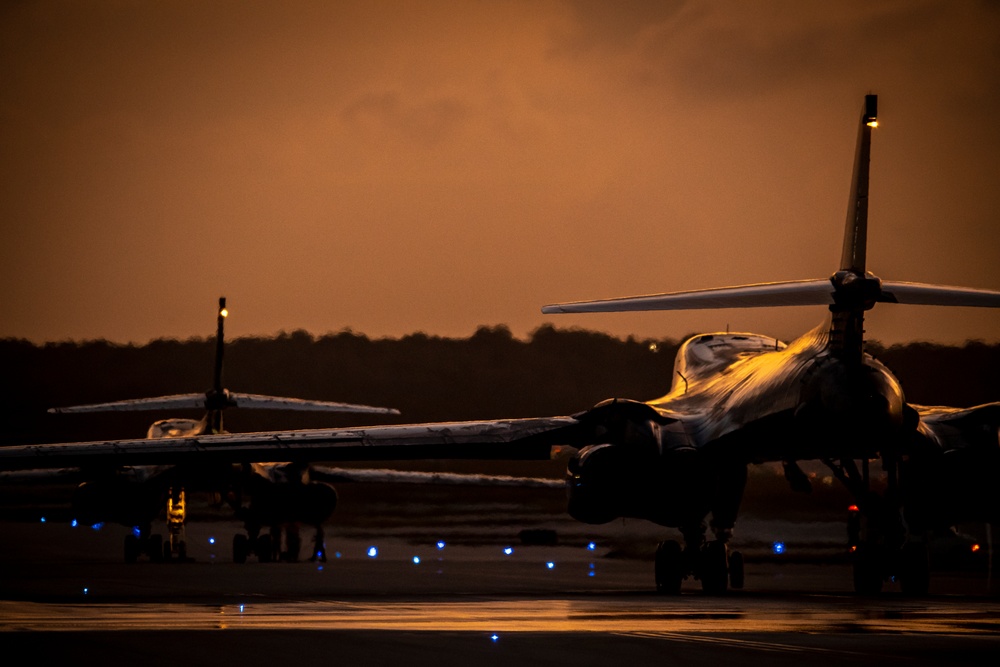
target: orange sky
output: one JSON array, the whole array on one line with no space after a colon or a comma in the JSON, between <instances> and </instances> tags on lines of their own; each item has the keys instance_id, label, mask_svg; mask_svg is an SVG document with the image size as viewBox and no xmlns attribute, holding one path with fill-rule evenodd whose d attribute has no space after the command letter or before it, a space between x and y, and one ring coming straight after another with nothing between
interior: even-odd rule
<instances>
[{"instance_id":1,"label":"orange sky","mask_svg":"<svg viewBox=\"0 0 1000 667\"><path fill-rule=\"evenodd\" d=\"M216 298L226 294L233 313L226 331L235 336L304 328L317 334L349 327L377 338L415 332L466 337L479 325L506 323L521 337L545 322L653 337L732 328L791 338L823 319L823 308L761 309L706 312L541 316L544 303L829 275L837 268L862 95L878 92L881 125L873 141L869 268L882 278L1000 289L1000 5L986 2L662 2L395 2L74 1L0 4L0 334L39 341L102 338L121 342L212 334ZM884 341L1000 339L1000 311L881 305L867 319L869 334Z\"/></svg>"}]
</instances>

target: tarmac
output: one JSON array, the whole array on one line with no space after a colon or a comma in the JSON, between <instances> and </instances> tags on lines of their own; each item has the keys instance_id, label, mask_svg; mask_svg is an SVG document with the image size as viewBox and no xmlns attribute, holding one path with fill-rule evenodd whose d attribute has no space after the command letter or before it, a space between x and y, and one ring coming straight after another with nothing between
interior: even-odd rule
<instances>
[{"instance_id":1,"label":"tarmac","mask_svg":"<svg viewBox=\"0 0 1000 667\"><path fill-rule=\"evenodd\" d=\"M327 530L327 562L233 563L230 548L238 523L217 518L189 522L186 535L191 562L122 564L122 526L74 527L61 520L0 521L0 646L9 664L205 664L272 665L281 660L413 665L610 664L804 664L963 664L1000 657L1000 600L985 572L938 572L927 598L905 598L891 581L879 597L858 597L851 592L850 568L822 533L836 540L840 527L806 526L794 535L786 524L749 527L746 587L723 596L704 596L697 581L686 581L679 597L655 595L648 546L655 532L632 522L593 528L544 512L528 525L531 507L479 521L483 507L459 517L432 512L413 512L422 519L376 522L368 515L345 514L345 522ZM790 535L780 555L764 548L770 531Z\"/></svg>"}]
</instances>

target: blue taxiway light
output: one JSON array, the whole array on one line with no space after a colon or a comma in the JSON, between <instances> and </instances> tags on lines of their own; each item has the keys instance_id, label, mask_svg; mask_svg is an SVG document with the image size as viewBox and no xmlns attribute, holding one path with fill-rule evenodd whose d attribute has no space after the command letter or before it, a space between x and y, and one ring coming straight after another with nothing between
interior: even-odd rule
<instances>
[{"instance_id":1,"label":"blue taxiway light","mask_svg":"<svg viewBox=\"0 0 1000 667\"><path fill-rule=\"evenodd\" d=\"M104 524L102 523L95 523L97 524L92 524L91 527L93 530L98 531L102 529Z\"/></svg>"},{"instance_id":2,"label":"blue taxiway light","mask_svg":"<svg viewBox=\"0 0 1000 667\"><path fill-rule=\"evenodd\" d=\"M436 544L438 550L441 550L445 548L446 544L444 541L438 541Z\"/></svg>"},{"instance_id":3,"label":"blue taxiway light","mask_svg":"<svg viewBox=\"0 0 1000 667\"><path fill-rule=\"evenodd\" d=\"M555 565L556 564L552 561L550 561L546 563L546 567L551 570L552 569L554 569Z\"/></svg>"},{"instance_id":4,"label":"blue taxiway light","mask_svg":"<svg viewBox=\"0 0 1000 667\"><path fill-rule=\"evenodd\" d=\"M140 537L141 535L140 527L136 526L132 528L132 534L136 537Z\"/></svg>"},{"instance_id":5,"label":"blue taxiway light","mask_svg":"<svg viewBox=\"0 0 1000 667\"><path fill-rule=\"evenodd\" d=\"M499 637L497 634L493 634L490 638L494 643L498 641Z\"/></svg>"},{"instance_id":6,"label":"blue taxiway light","mask_svg":"<svg viewBox=\"0 0 1000 667\"><path fill-rule=\"evenodd\" d=\"M83 589L83 594L86 595L89 593L89 588L85 587Z\"/></svg>"},{"instance_id":7,"label":"blue taxiway light","mask_svg":"<svg viewBox=\"0 0 1000 667\"><path fill-rule=\"evenodd\" d=\"M214 537L210 537L208 540L209 544L214 545L215 543L215 539Z\"/></svg>"},{"instance_id":8,"label":"blue taxiway light","mask_svg":"<svg viewBox=\"0 0 1000 667\"><path fill-rule=\"evenodd\" d=\"M586 548L591 551L595 550L596 546L595 542L591 541L592 542L589 542Z\"/></svg>"},{"instance_id":9,"label":"blue taxiway light","mask_svg":"<svg viewBox=\"0 0 1000 667\"><path fill-rule=\"evenodd\" d=\"M412 561L415 564L419 564L421 561L419 556L413 556Z\"/></svg>"},{"instance_id":10,"label":"blue taxiway light","mask_svg":"<svg viewBox=\"0 0 1000 667\"><path fill-rule=\"evenodd\" d=\"M340 559L342 555L341 552L338 551L334 553L335 557L336 558Z\"/></svg>"},{"instance_id":11,"label":"blue taxiway light","mask_svg":"<svg viewBox=\"0 0 1000 667\"><path fill-rule=\"evenodd\" d=\"M772 546L772 550L774 554L780 554L784 553L785 549L785 544L782 542L774 542Z\"/></svg>"},{"instance_id":12,"label":"blue taxiway light","mask_svg":"<svg viewBox=\"0 0 1000 667\"><path fill-rule=\"evenodd\" d=\"M46 522L46 518L44 516L40 518L41 523L45 523Z\"/></svg>"},{"instance_id":13,"label":"blue taxiway light","mask_svg":"<svg viewBox=\"0 0 1000 667\"><path fill-rule=\"evenodd\" d=\"M244 609L244 604L240 604L239 607L240 614L241 613L243 613Z\"/></svg>"},{"instance_id":14,"label":"blue taxiway light","mask_svg":"<svg viewBox=\"0 0 1000 667\"><path fill-rule=\"evenodd\" d=\"M378 550L376 546L371 546L367 551L367 553L368 557L372 558L376 558L378 554Z\"/></svg>"},{"instance_id":15,"label":"blue taxiway light","mask_svg":"<svg viewBox=\"0 0 1000 667\"><path fill-rule=\"evenodd\" d=\"M73 519L70 523L71 527L75 528L76 527L78 526L78 521L75 519Z\"/></svg>"},{"instance_id":16,"label":"blue taxiway light","mask_svg":"<svg viewBox=\"0 0 1000 667\"><path fill-rule=\"evenodd\" d=\"M512 547L508 546L503 549L503 553L506 555L510 555L513 554L514 550Z\"/></svg>"}]
</instances>

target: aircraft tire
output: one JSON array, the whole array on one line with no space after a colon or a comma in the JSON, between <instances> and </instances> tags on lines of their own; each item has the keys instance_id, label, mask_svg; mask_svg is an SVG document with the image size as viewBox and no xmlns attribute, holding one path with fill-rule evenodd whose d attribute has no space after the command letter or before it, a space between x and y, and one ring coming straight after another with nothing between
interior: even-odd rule
<instances>
[{"instance_id":1,"label":"aircraft tire","mask_svg":"<svg viewBox=\"0 0 1000 667\"><path fill-rule=\"evenodd\" d=\"M883 584L883 579L879 560L874 550L866 548L863 544L858 546L853 563L853 583L855 592L860 595L876 595L882 592Z\"/></svg>"},{"instance_id":2,"label":"aircraft tire","mask_svg":"<svg viewBox=\"0 0 1000 667\"><path fill-rule=\"evenodd\" d=\"M267 563L271 562L273 558L272 549L272 543L271 536L267 534L258 537L255 548L256 554L260 563Z\"/></svg>"},{"instance_id":3,"label":"aircraft tire","mask_svg":"<svg viewBox=\"0 0 1000 667\"><path fill-rule=\"evenodd\" d=\"M739 551L733 551L729 556L729 584L732 589L741 590L744 586L745 581L744 562L743 554Z\"/></svg>"},{"instance_id":4,"label":"aircraft tire","mask_svg":"<svg viewBox=\"0 0 1000 667\"><path fill-rule=\"evenodd\" d=\"M136 563L138 559L140 548L139 539L134 535L130 534L125 536L123 548L125 563Z\"/></svg>"},{"instance_id":5,"label":"aircraft tire","mask_svg":"<svg viewBox=\"0 0 1000 667\"><path fill-rule=\"evenodd\" d=\"M160 562L164 560L169 560L169 551L165 555L162 535L158 534L153 534L148 537L146 547L147 552L151 561L156 562ZM168 549L169 547L169 543L167 543Z\"/></svg>"},{"instance_id":6,"label":"aircraft tire","mask_svg":"<svg viewBox=\"0 0 1000 667\"><path fill-rule=\"evenodd\" d=\"M235 563L242 564L246 562L249 551L248 537L241 533L239 533L234 536L233 543L233 562Z\"/></svg>"},{"instance_id":7,"label":"aircraft tire","mask_svg":"<svg viewBox=\"0 0 1000 667\"><path fill-rule=\"evenodd\" d=\"M708 594L719 595L726 593L728 580L727 548L725 543L718 540L714 540L706 544L701 553L701 579L703 591Z\"/></svg>"},{"instance_id":8,"label":"aircraft tire","mask_svg":"<svg viewBox=\"0 0 1000 667\"><path fill-rule=\"evenodd\" d=\"M900 554L900 586L902 594L910 596L923 596L928 594L930 583L930 566L928 549L926 543L910 543L904 545Z\"/></svg>"},{"instance_id":9,"label":"aircraft tire","mask_svg":"<svg viewBox=\"0 0 1000 667\"><path fill-rule=\"evenodd\" d=\"M286 535L287 551L285 555L285 560L288 562L298 562L300 557L301 549L301 538L299 534L296 530L289 530Z\"/></svg>"},{"instance_id":10,"label":"aircraft tire","mask_svg":"<svg viewBox=\"0 0 1000 667\"><path fill-rule=\"evenodd\" d=\"M679 595L684 574L683 559L682 551L679 543L673 540L660 542L657 548L654 562L655 580L657 593L667 595Z\"/></svg>"}]
</instances>

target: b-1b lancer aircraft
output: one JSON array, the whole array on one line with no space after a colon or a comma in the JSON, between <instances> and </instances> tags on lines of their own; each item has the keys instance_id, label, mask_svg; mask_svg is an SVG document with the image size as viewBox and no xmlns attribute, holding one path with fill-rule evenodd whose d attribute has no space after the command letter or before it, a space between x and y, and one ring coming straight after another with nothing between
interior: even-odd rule
<instances>
[{"instance_id":1,"label":"b-1b lancer aircraft","mask_svg":"<svg viewBox=\"0 0 1000 667\"><path fill-rule=\"evenodd\" d=\"M197 461L176 465L121 466L110 460L110 465L89 466L78 473L88 479L75 490L73 498L74 517L85 524L118 523L135 529L124 538L125 561L132 562L144 553L154 560L186 557L184 526L186 518L186 490L208 490L227 495L238 516L244 521L247 535L238 534L234 540L234 559L243 560L251 553L266 562L279 556L282 525L286 528L286 555L297 560L300 544L296 527L300 523L316 527L313 556L322 558L323 522L333 513L338 496L331 485L310 479L308 466L297 463L254 462L238 465L232 462L206 464ZM308 400L231 392L223 386L224 323L229 313L223 296L218 307L213 387L205 393L174 395L49 409L50 413L80 413L157 410L162 409L205 409L202 419L174 418L157 420L148 428L148 439L194 438L223 432L223 412L229 408L271 409L362 414L400 414L396 409L337 402ZM169 539L151 533L151 522L159 516L165 504ZM262 527L270 527L270 532L260 536ZM249 505L243 506L244 494L249 496Z\"/></svg>"},{"instance_id":2,"label":"b-1b lancer aircraft","mask_svg":"<svg viewBox=\"0 0 1000 667\"><path fill-rule=\"evenodd\" d=\"M567 470L569 513L585 523L604 523L619 517L642 518L680 531L684 544L670 539L660 544L655 559L655 583L660 592L677 594L685 577L696 577L706 592L717 593L743 585L743 559L728 548L743 495L749 464L783 461L789 482L800 489L807 481L796 462L816 459L828 465L854 495L861 520L853 523L854 584L859 593L878 592L888 576L898 576L906 593L927 592L930 572L926 539L931 529L974 518L994 521L1000 518L1000 494L993 482L1000 474L1000 402L964 409L909 405L897 378L864 350L864 313L877 305L889 303L1000 308L1000 292L882 280L866 270L870 141L877 122L876 96L868 95L862 109L843 248L838 269L829 278L764 284L545 306L543 313L563 313L809 305L826 307L829 315L818 327L788 344L757 334L713 333L691 337L678 351L670 393L651 401L610 399L578 414L560 417L182 437L168 442L145 440L25 446L0 450L0 468L31 468L100 462L124 465L273 459L276 448L293 461L418 458L545 459L555 445L576 447ZM868 462L879 458L887 480L884 493L873 488ZM710 524L714 539L705 539Z\"/></svg>"}]
</instances>

